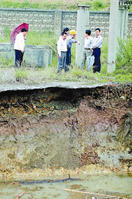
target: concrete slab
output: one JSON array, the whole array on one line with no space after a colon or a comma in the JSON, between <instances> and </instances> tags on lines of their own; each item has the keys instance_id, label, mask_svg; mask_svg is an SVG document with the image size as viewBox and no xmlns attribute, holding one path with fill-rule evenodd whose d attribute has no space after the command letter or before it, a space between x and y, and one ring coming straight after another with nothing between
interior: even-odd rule
<instances>
[{"instance_id":1,"label":"concrete slab","mask_svg":"<svg viewBox=\"0 0 132 199\"><path fill-rule=\"evenodd\" d=\"M86 83L88 82L57 82L53 81L55 82L44 83L40 85L27 85L19 83L20 84L10 84L0 85L0 93L4 92L13 91L30 90L41 89L54 88L58 88L75 89L79 89L83 88L83 89L87 88L91 88L102 87L113 83L110 82L110 83L91 84Z\"/></svg>"}]
</instances>

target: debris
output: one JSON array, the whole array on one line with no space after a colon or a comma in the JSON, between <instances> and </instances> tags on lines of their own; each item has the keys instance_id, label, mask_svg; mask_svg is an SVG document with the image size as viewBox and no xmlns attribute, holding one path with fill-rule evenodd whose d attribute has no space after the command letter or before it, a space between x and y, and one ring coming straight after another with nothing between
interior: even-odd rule
<instances>
[{"instance_id":1,"label":"debris","mask_svg":"<svg viewBox=\"0 0 132 199\"><path fill-rule=\"evenodd\" d=\"M27 192L23 192L19 194L15 199L19 199Z\"/></svg>"},{"instance_id":2,"label":"debris","mask_svg":"<svg viewBox=\"0 0 132 199\"><path fill-rule=\"evenodd\" d=\"M104 198L113 198L120 199L121 197L116 196L112 195L108 195L104 194L96 193L84 191L75 190L71 189L63 189L64 191L73 192L80 193L84 194L100 196ZM122 197L122 199L126 199L128 198ZM92 199L95 199L95 197L93 196Z\"/></svg>"},{"instance_id":3,"label":"debris","mask_svg":"<svg viewBox=\"0 0 132 199\"><path fill-rule=\"evenodd\" d=\"M27 194L31 196L31 199L33 199L33 197L31 193L23 192L19 194L15 199L20 199L22 196Z\"/></svg>"}]
</instances>

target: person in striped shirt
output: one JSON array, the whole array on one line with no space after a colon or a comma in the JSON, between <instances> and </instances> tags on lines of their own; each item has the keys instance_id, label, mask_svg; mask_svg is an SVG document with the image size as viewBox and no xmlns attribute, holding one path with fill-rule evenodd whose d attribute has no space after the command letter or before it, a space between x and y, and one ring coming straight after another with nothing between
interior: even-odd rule
<instances>
[{"instance_id":1,"label":"person in striped shirt","mask_svg":"<svg viewBox=\"0 0 132 199\"><path fill-rule=\"evenodd\" d=\"M93 73L99 72L100 74L101 68L101 62L100 58L101 54L101 48L103 43L103 39L101 35L100 34L101 31L100 28L96 28L95 31L95 39L94 37L92 46L93 52L93 54L95 59L93 69Z\"/></svg>"}]
</instances>

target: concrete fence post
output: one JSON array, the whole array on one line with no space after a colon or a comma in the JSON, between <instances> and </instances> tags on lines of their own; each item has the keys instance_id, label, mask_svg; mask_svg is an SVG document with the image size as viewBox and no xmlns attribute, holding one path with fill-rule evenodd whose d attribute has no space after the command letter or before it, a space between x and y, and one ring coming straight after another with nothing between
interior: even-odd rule
<instances>
[{"instance_id":1,"label":"concrete fence post","mask_svg":"<svg viewBox=\"0 0 132 199\"><path fill-rule=\"evenodd\" d=\"M108 50L108 59L107 72L111 73L115 70L116 64L116 58L118 50L118 39L125 39L127 37L128 27L128 9L123 7L120 7L120 3L119 5L120 0L111 0L110 14L109 29L109 33Z\"/></svg>"},{"instance_id":2,"label":"concrete fence post","mask_svg":"<svg viewBox=\"0 0 132 199\"><path fill-rule=\"evenodd\" d=\"M85 30L88 29L89 29L89 7L91 6L85 5L79 5L78 8L79 8L77 14L77 39L80 43L80 45L77 45L76 48L76 63L78 67L81 67L83 55L84 42L85 36Z\"/></svg>"},{"instance_id":3,"label":"concrete fence post","mask_svg":"<svg viewBox=\"0 0 132 199\"><path fill-rule=\"evenodd\" d=\"M61 34L62 28L62 11L61 10L57 10L55 11L54 20L54 31L57 37L58 36Z\"/></svg>"}]
</instances>

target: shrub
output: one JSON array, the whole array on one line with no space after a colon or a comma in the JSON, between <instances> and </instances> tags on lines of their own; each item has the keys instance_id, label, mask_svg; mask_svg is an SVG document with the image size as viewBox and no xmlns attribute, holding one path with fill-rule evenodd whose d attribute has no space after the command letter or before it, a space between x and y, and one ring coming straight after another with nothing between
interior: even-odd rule
<instances>
[{"instance_id":1,"label":"shrub","mask_svg":"<svg viewBox=\"0 0 132 199\"><path fill-rule=\"evenodd\" d=\"M129 39L124 41L120 40L119 43L119 51L117 55L116 64L116 68L115 73L117 74L121 73L123 74L132 73L132 39Z\"/></svg>"},{"instance_id":2,"label":"shrub","mask_svg":"<svg viewBox=\"0 0 132 199\"><path fill-rule=\"evenodd\" d=\"M107 66L108 52L108 40L106 39L104 39L103 44L103 46L101 50L101 73L102 71L105 75L107 72Z\"/></svg>"},{"instance_id":3,"label":"shrub","mask_svg":"<svg viewBox=\"0 0 132 199\"><path fill-rule=\"evenodd\" d=\"M92 9L95 10L102 10L106 7L105 3L101 0L94 0L92 4Z\"/></svg>"}]
</instances>

